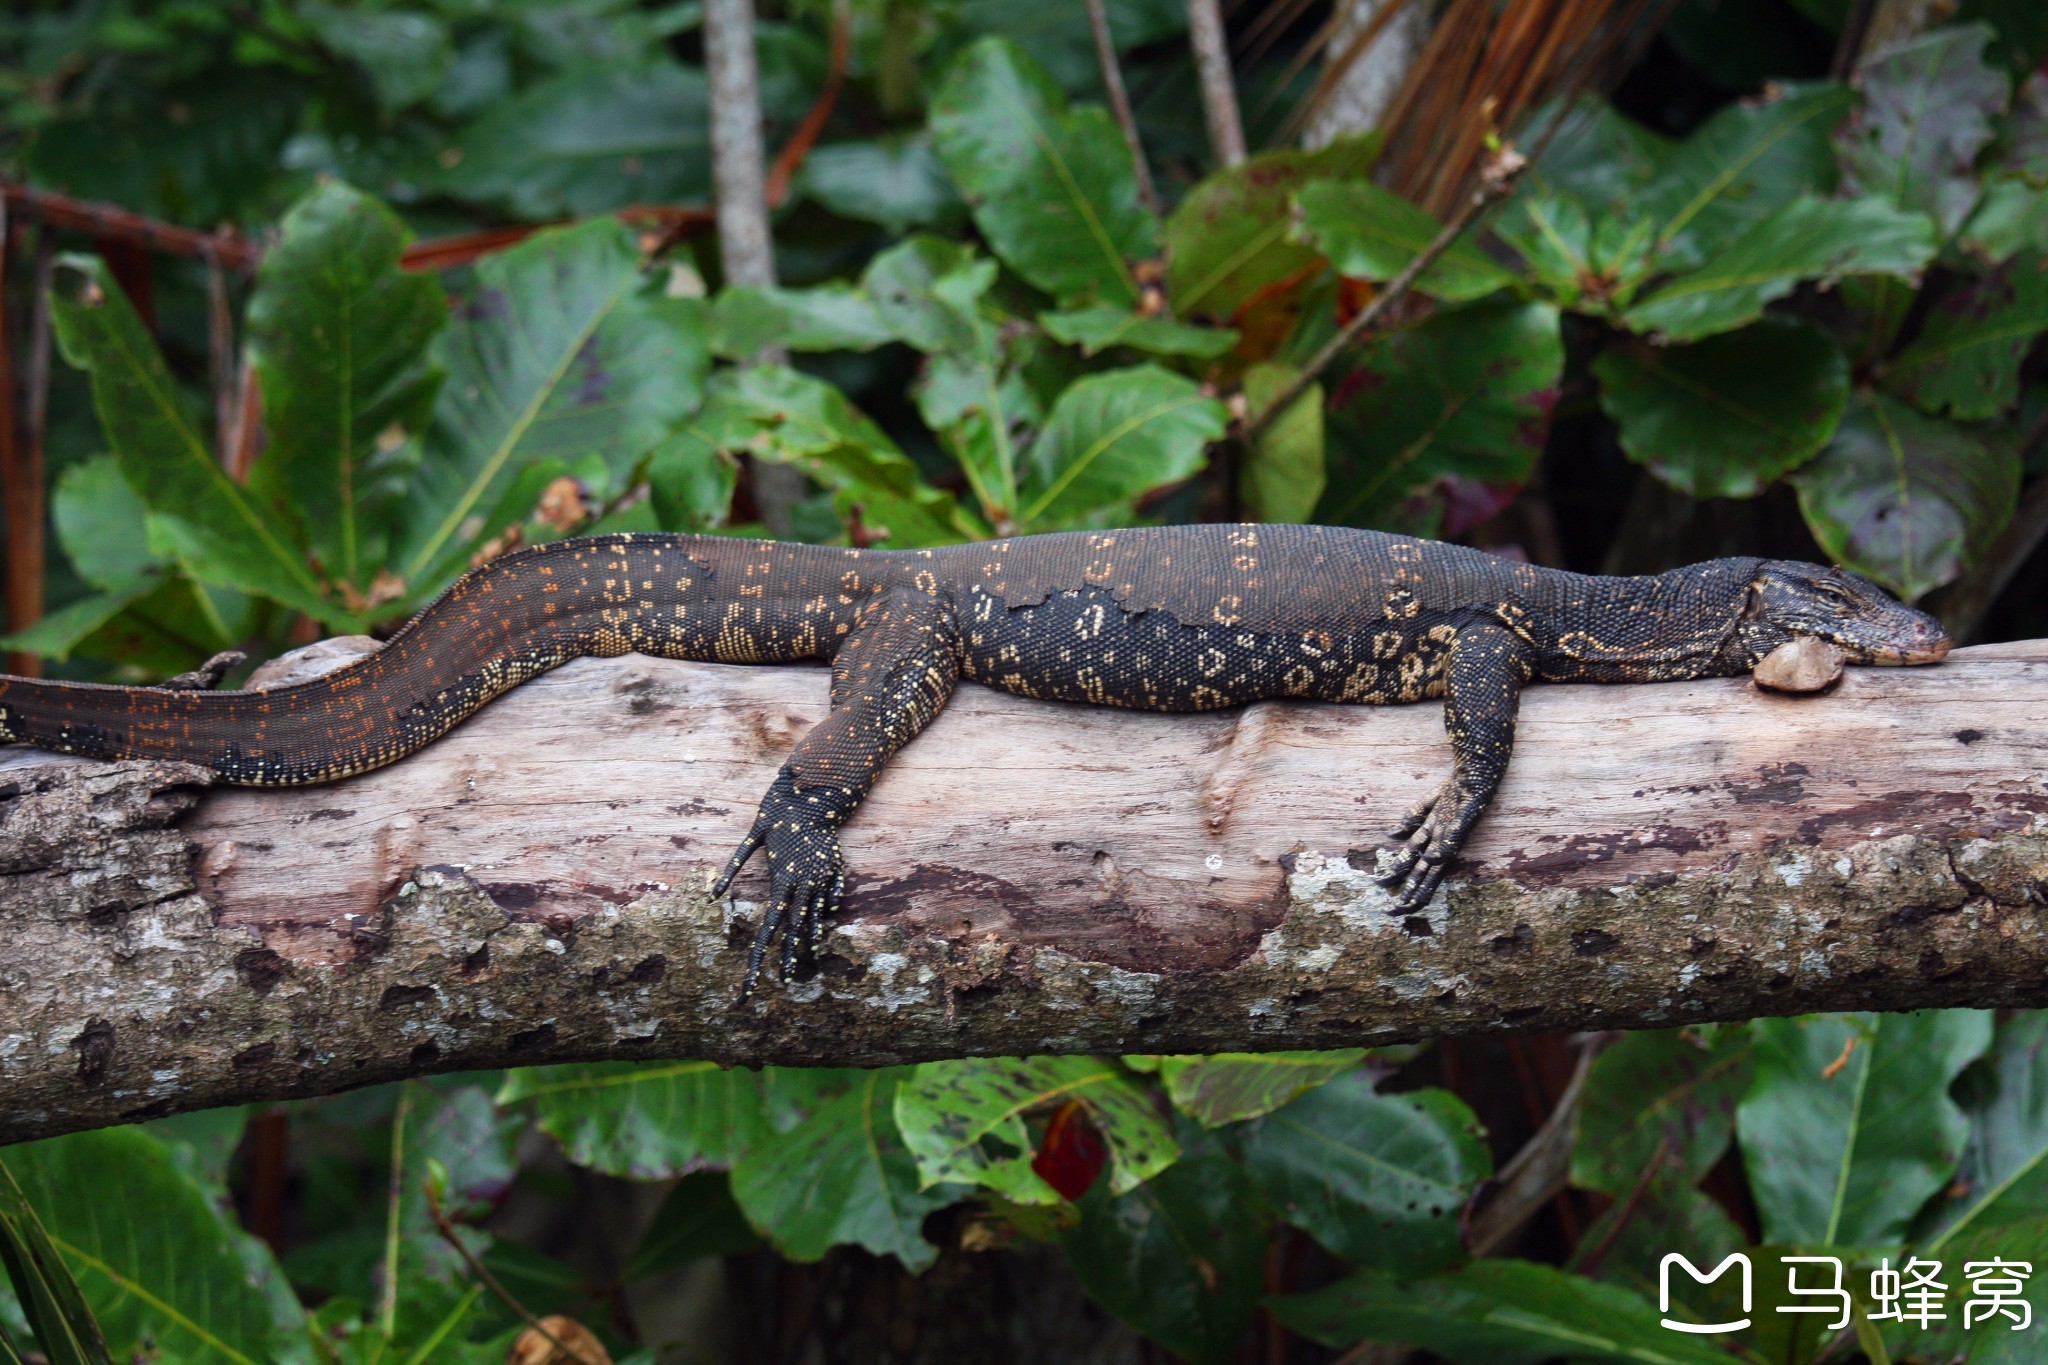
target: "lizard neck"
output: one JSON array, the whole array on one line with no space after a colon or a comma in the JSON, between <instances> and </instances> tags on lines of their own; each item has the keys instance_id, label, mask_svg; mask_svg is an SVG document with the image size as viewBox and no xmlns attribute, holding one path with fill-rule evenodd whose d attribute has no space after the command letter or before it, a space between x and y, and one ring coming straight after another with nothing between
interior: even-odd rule
<instances>
[{"instance_id":1,"label":"lizard neck","mask_svg":"<svg viewBox=\"0 0 2048 1365\"><path fill-rule=\"evenodd\" d=\"M1739 674L1748 671L1760 656L1750 623L1752 591L1761 561L1753 557L1707 561L1651 576L1625 577L1561 576L1549 612L1550 638L1537 663L1538 674L1549 681L1606 682L1654 682Z\"/></svg>"}]
</instances>

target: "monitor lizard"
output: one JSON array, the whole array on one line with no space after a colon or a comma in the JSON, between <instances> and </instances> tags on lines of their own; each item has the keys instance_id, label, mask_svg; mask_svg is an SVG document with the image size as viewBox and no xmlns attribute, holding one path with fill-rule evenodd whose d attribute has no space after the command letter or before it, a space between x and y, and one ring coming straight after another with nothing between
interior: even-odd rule
<instances>
[{"instance_id":1,"label":"monitor lizard","mask_svg":"<svg viewBox=\"0 0 2048 1365\"><path fill-rule=\"evenodd\" d=\"M167 758L206 766L232 785L327 783L390 763L428 744L509 688L576 657L639 653L733 664L829 661L831 710L790 753L711 891L722 897L754 852L765 850L773 886L748 956L743 999L779 934L784 976L845 900L845 869L838 835L893 754L932 722L962 678L1033 698L1168 711L1202 711L1279 697L1381 705L1441 697L1454 761L1448 778L1402 820L1382 876L1405 914L1427 903L1498 787L1511 753L1520 689L1529 682L1649 682L1740 674L1795 637L1821 638L1858 663L1915 664L1941 660L1950 644L1939 624L1853 572L1792 561L1729 557L1643 577L1597 577L1544 568L1465 547L1366 530L1279 524L1203 524L1041 535L931 549L853 549L709 536L634 533L563 540L508 554L471 571L398 630L381 650L324 677L271 690L215 691L204 673L177 687L131 687L0 678L0 740L102 758Z\"/></svg>"}]
</instances>

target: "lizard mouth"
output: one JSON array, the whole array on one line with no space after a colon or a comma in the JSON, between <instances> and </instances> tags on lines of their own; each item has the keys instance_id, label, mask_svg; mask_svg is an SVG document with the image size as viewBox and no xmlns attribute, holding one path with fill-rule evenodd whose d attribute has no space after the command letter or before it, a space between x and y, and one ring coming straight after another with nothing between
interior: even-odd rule
<instances>
[{"instance_id":1,"label":"lizard mouth","mask_svg":"<svg viewBox=\"0 0 2048 1365\"><path fill-rule=\"evenodd\" d=\"M1888 644L1860 649L1855 652L1863 657L1858 661L1879 666L1914 666L1938 663L1945 659L1951 650L1951 641L1943 635L1930 640L1904 645Z\"/></svg>"}]
</instances>

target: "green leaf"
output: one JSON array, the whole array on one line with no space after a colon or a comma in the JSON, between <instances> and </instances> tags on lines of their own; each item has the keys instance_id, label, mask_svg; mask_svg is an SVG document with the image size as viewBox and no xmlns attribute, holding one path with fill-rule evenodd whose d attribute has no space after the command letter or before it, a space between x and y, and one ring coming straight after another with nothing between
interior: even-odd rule
<instances>
[{"instance_id":1,"label":"green leaf","mask_svg":"<svg viewBox=\"0 0 2048 1365\"><path fill-rule=\"evenodd\" d=\"M1889 1246L1901 1242L1916 1212L1954 1173L1970 1124L1947 1091L1959 1072L1991 1044L1991 1011L1947 1010L1897 1014L1842 1014L1753 1021L1756 1078L1736 1115L1744 1156L1767 1243Z\"/></svg>"},{"instance_id":2,"label":"green leaf","mask_svg":"<svg viewBox=\"0 0 2048 1365\"><path fill-rule=\"evenodd\" d=\"M1461 1223L1465 1205L1493 1166L1478 1123L1468 1108L1446 1090L1427 1090L1389 1095L1376 1094L1372 1075L1355 1070L1308 1092L1278 1111L1248 1122L1237 1134L1248 1176L1285 1220L1308 1231L1322 1246L1348 1261L1391 1269L1432 1270L1463 1258Z\"/></svg>"},{"instance_id":3,"label":"green leaf","mask_svg":"<svg viewBox=\"0 0 2048 1365\"><path fill-rule=\"evenodd\" d=\"M622 476L700 405L708 359L700 308L694 300L665 298L645 286L632 234L615 220L602 219L544 233L477 265L475 285L432 350L448 376L437 401L420 468L406 499L399 572L416 599L434 592L465 565L472 542L500 531L506 522L485 519L524 466L551 458L599 457L614 476Z\"/></svg>"},{"instance_id":4,"label":"green leaf","mask_svg":"<svg viewBox=\"0 0 2048 1365\"><path fill-rule=\"evenodd\" d=\"M1039 322L1048 334L1063 344L1080 346L1084 356L1092 357L1112 347L1126 347L1155 355L1212 359L1228 352L1236 343L1239 334L1232 330L1196 326L1161 317L1147 317L1117 308L1094 307L1071 311L1040 314Z\"/></svg>"},{"instance_id":5,"label":"green leaf","mask_svg":"<svg viewBox=\"0 0 2048 1365\"><path fill-rule=\"evenodd\" d=\"M1523 257L1525 270L1556 303L1597 312L1625 302L1652 270L1650 251L1651 220L1592 210L1574 195L1531 188L1517 195L1493 221L1494 234Z\"/></svg>"},{"instance_id":6,"label":"green leaf","mask_svg":"<svg viewBox=\"0 0 2048 1365\"><path fill-rule=\"evenodd\" d=\"M105 593L128 594L160 584L170 565L149 551L147 532L148 509L121 472L119 460L103 454L66 469L56 482L51 501L51 515L59 543L82 580Z\"/></svg>"},{"instance_id":7,"label":"green leaf","mask_svg":"<svg viewBox=\"0 0 2048 1365\"><path fill-rule=\"evenodd\" d=\"M625 1283L685 1266L698 1260L748 1252L762 1244L732 1196L729 1177L725 1173L705 1171L684 1176L669 1190L618 1278Z\"/></svg>"},{"instance_id":8,"label":"green leaf","mask_svg":"<svg viewBox=\"0 0 2048 1365\"><path fill-rule=\"evenodd\" d=\"M268 1249L236 1228L232 1214L186 1171L166 1145L132 1126L84 1133L7 1149L5 1161L91 1305L114 1355L123 1359L149 1346L180 1362L255 1365L302 1356L295 1346L299 1312Z\"/></svg>"},{"instance_id":9,"label":"green leaf","mask_svg":"<svg viewBox=\"0 0 2048 1365\"><path fill-rule=\"evenodd\" d=\"M1317 516L1333 524L1370 525L1388 517L1403 500L1451 475L1492 483L1518 483L1526 479L1543 444L1564 360L1557 308L1545 303L1497 303L1436 313L1418 325L1376 338L1358 351L1350 371L1332 385L1328 419L1330 482Z\"/></svg>"},{"instance_id":10,"label":"green leaf","mask_svg":"<svg viewBox=\"0 0 2048 1365\"><path fill-rule=\"evenodd\" d=\"M1188 193L1166 222L1167 288L1175 312L1183 317L1206 316L1230 322L1248 301L1316 268L1319 258L1314 249L1289 239L1289 202L1296 193L1315 181L1352 181L1364 176L1376 161L1381 143L1378 134L1339 139L1317 152L1270 152L1210 175Z\"/></svg>"},{"instance_id":11,"label":"green leaf","mask_svg":"<svg viewBox=\"0 0 2048 1365\"><path fill-rule=\"evenodd\" d=\"M1845 411L1849 393L1849 365L1829 333L1812 324L1788 318L1765 317L1745 328L1684 346L1656 347L1631 338L1602 352L1591 368L1601 387L1602 406L1618 425L1621 445L1632 460L1653 470L1665 482L1697 498L1755 496L1776 479L1815 456L1827 443Z\"/></svg>"},{"instance_id":12,"label":"green leaf","mask_svg":"<svg viewBox=\"0 0 2048 1365\"><path fill-rule=\"evenodd\" d=\"M808 289L790 289L771 286L733 286L721 292L712 307L712 348L720 356L743 360L750 359L772 344L796 351L870 350L897 338L864 291L845 284L831 284Z\"/></svg>"},{"instance_id":13,"label":"green leaf","mask_svg":"<svg viewBox=\"0 0 2048 1365\"><path fill-rule=\"evenodd\" d=\"M1295 197L1296 239L1314 247L1341 276L1384 282L1400 272L1440 234L1443 226L1432 214L1366 179L1315 183L1304 186ZM1485 255L1469 237L1454 242L1420 277L1416 289L1454 303L1478 298L1514 284L1516 277Z\"/></svg>"},{"instance_id":14,"label":"green leaf","mask_svg":"<svg viewBox=\"0 0 2048 1365\"><path fill-rule=\"evenodd\" d=\"M1059 1195L1031 1170L1032 1145L1022 1117L1027 1111L1071 1100L1080 1102L1109 1147L1112 1192L1124 1193L1169 1167L1180 1149L1147 1094L1112 1064L1097 1058L1077 1057L973 1058L920 1064L896 1092L895 1117L904 1141L915 1158L923 1186L948 1182L985 1185L1016 1203L1055 1203ZM990 1140L1008 1151L992 1154L985 1145Z\"/></svg>"},{"instance_id":15,"label":"green leaf","mask_svg":"<svg viewBox=\"0 0 2048 1365\"><path fill-rule=\"evenodd\" d=\"M1865 103L1839 137L1840 158L1846 186L1934 218L1943 236L1953 233L1966 219L1982 191L1973 163L1994 134L1992 119L2005 107L2010 86L2005 73L1984 62L1983 47L1993 37L1988 25L1976 23L1937 28L1867 56L1858 69Z\"/></svg>"},{"instance_id":16,"label":"green leaf","mask_svg":"<svg viewBox=\"0 0 2048 1365\"><path fill-rule=\"evenodd\" d=\"M852 1242L878 1255L893 1255L914 1274L930 1265L938 1250L920 1234L924 1216L958 1199L964 1191L954 1185L920 1189L916 1164L899 1135L892 1113L896 1090L908 1069L893 1068L863 1073L851 1089L775 1140L758 1144L732 1170L732 1193L750 1220L790 1260L815 1261L834 1245Z\"/></svg>"},{"instance_id":17,"label":"green leaf","mask_svg":"<svg viewBox=\"0 0 2048 1365\"><path fill-rule=\"evenodd\" d=\"M1693 1186L1722 1158L1732 1137L1735 1109L1752 1079L1753 1044L1745 1028L1725 1027L1717 1030L1711 1043L1701 1043L1686 1029L1627 1033L1596 1059L1579 1108L1570 1177L1575 1186L1623 1199L1652 1178Z\"/></svg>"},{"instance_id":18,"label":"green leaf","mask_svg":"<svg viewBox=\"0 0 2048 1365\"><path fill-rule=\"evenodd\" d=\"M1590 93L1579 96L1563 116L1530 171L1529 182L1543 192L1557 191L1583 202L1590 210L1612 216L1626 216L1634 212L1643 189L1655 177L1675 143L1621 113L1602 97ZM1560 112L1554 103L1542 106L1529 116L1527 127L1547 129Z\"/></svg>"},{"instance_id":19,"label":"green leaf","mask_svg":"<svg viewBox=\"0 0 2048 1365\"><path fill-rule=\"evenodd\" d=\"M1717 1345L1668 1331L1651 1305L1630 1291L1573 1276L1550 1266L1523 1261L1477 1260L1454 1272L1427 1278L1402 1278L1367 1268L1318 1292L1269 1298L1267 1307L1288 1327L1330 1347L1345 1347L1363 1339L1415 1345L1462 1365L1537 1365L1564 1355L1575 1361L1614 1361L1642 1365L1727 1365L1729 1358Z\"/></svg>"},{"instance_id":20,"label":"green leaf","mask_svg":"<svg viewBox=\"0 0 2048 1365\"><path fill-rule=\"evenodd\" d=\"M2017 503L2020 474L2018 456L2005 444L1984 442L1962 426L1926 417L1881 393L1857 393L1828 448L1793 476L1807 524L1830 557L1879 581L1909 600L1955 578L1976 552L2001 530Z\"/></svg>"},{"instance_id":21,"label":"green leaf","mask_svg":"<svg viewBox=\"0 0 2048 1365\"><path fill-rule=\"evenodd\" d=\"M1982 200L1958 236L1958 244L1984 262L1999 263L2024 250L2048 251L2048 187L2037 186L2017 176L2005 176L1989 182Z\"/></svg>"},{"instance_id":22,"label":"green leaf","mask_svg":"<svg viewBox=\"0 0 2048 1365\"><path fill-rule=\"evenodd\" d=\"M2048 327L2048 255L2031 253L2013 258L1987 276L1938 299L1928 313L1918 337L1893 364L1887 386L1931 416L1945 411L1958 419L1988 419L2015 407L2019 398L2019 371L2022 360Z\"/></svg>"},{"instance_id":23,"label":"green leaf","mask_svg":"<svg viewBox=\"0 0 2048 1365\"><path fill-rule=\"evenodd\" d=\"M1270 419L1254 439L1239 469L1239 492L1247 515L1255 520L1273 522L1309 522L1326 488L1324 389L1319 381L1308 386L1285 411ZM1262 413L1299 374L1297 366L1263 361L1246 371L1242 385L1247 408L1251 413Z\"/></svg>"},{"instance_id":24,"label":"green leaf","mask_svg":"<svg viewBox=\"0 0 2048 1365\"><path fill-rule=\"evenodd\" d=\"M1632 1291L1651 1302L1660 1302L1668 1288L1673 1319L1698 1323L1727 1323L1746 1316L1739 1285L1733 1273L1704 1284L1681 1272L1662 1277L1662 1257L1675 1251L1706 1270L1721 1264L1729 1254L1740 1251L1756 1256L1741 1228L1711 1196L1655 1169L1636 1172L1637 1178L1581 1235L1578 1252L1568 1269ZM1767 1332L1772 1325L1768 1316L1756 1314L1758 1328ZM1758 1274L1774 1268L1757 1259Z\"/></svg>"},{"instance_id":25,"label":"green leaf","mask_svg":"<svg viewBox=\"0 0 2048 1365\"><path fill-rule=\"evenodd\" d=\"M781 366L761 365L717 375L703 415L689 429L695 438L711 448L794 465L835 494L843 515L857 506L870 533L898 548L980 539L985 533L951 495L930 486L892 440L832 385Z\"/></svg>"},{"instance_id":26,"label":"green leaf","mask_svg":"<svg viewBox=\"0 0 2048 1365\"><path fill-rule=\"evenodd\" d=\"M377 92L378 101L386 110L397 110L418 103L434 93L454 63L454 52L446 22L431 14L405 10L377 10L301 2L292 12L309 26L322 45L359 66Z\"/></svg>"},{"instance_id":27,"label":"green leaf","mask_svg":"<svg viewBox=\"0 0 2048 1365\"><path fill-rule=\"evenodd\" d=\"M1157 1069L1176 1108L1210 1128L1262 1115L1284 1106L1319 1086L1355 1070L1369 1052L1365 1048L1333 1050L1199 1056L1169 1056L1156 1059Z\"/></svg>"},{"instance_id":28,"label":"green leaf","mask_svg":"<svg viewBox=\"0 0 2048 1365\"><path fill-rule=\"evenodd\" d=\"M585 67L545 79L500 104L463 130L445 157L456 162L434 182L434 188L530 220L590 215L636 203L702 203L711 188L707 93L703 73L665 59Z\"/></svg>"},{"instance_id":29,"label":"green leaf","mask_svg":"<svg viewBox=\"0 0 2048 1365\"><path fill-rule=\"evenodd\" d=\"M1193 475L1202 467L1207 443L1223 435L1227 418L1222 404L1205 396L1195 382L1150 364L1084 376L1061 393L1033 446L1023 488L1019 521L1032 529L1049 529L1080 520L1099 509Z\"/></svg>"},{"instance_id":30,"label":"green leaf","mask_svg":"<svg viewBox=\"0 0 2048 1365\"><path fill-rule=\"evenodd\" d=\"M1828 200L1801 195L1755 223L1697 270L1677 277L1628 309L1623 320L1637 332L1657 331L1674 341L1688 341L1741 326L1757 318L1766 304L1791 292L1801 280L1832 280L1851 273L1910 275L1931 260L1936 248L1932 224L1924 214L1899 211L1879 199Z\"/></svg>"},{"instance_id":31,"label":"green leaf","mask_svg":"<svg viewBox=\"0 0 2048 1365\"><path fill-rule=\"evenodd\" d=\"M996 351L992 330L983 318L980 301L995 281L998 269L993 261L977 259L971 246L918 233L876 255L863 273L862 288L895 337L926 353L964 353L987 365L996 363Z\"/></svg>"},{"instance_id":32,"label":"green leaf","mask_svg":"<svg viewBox=\"0 0 2048 1365\"><path fill-rule=\"evenodd\" d=\"M1835 160L1828 136L1855 103L1851 91L1838 84L1781 87L1777 98L1727 105L1663 158L1656 175L1638 191L1631 209L1657 222L1656 246L1668 270L1694 267L1718 254L1753 226L1805 193L1825 195L1834 187Z\"/></svg>"},{"instance_id":33,"label":"green leaf","mask_svg":"<svg viewBox=\"0 0 2048 1365\"><path fill-rule=\"evenodd\" d=\"M989 36L965 49L933 100L930 127L939 156L972 207L976 223L992 247L1020 276L1061 301L1094 299L1129 306L1140 298L1130 263L1157 254L1158 225L1139 202L1129 151L1107 112L1095 105L1067 110L1065 98L1042 69L1008 39Z\"/></svg>"},{"instance_id":34,"label":"green leaf","mask_svg":"<svg viewBox=\"0 0 2048 1365\"><path fill-rule=\"evenodd\" d=\"M327 601L301 550L295 530L260 505L251 492L227 478L191 418L185 397L113 276L97 257L60 257L53 314L66 360L91 374L95 408L127 482L155 514L155 526L189 572L205 581L265 596L340 628L357 628L352 616Z\"/></svg>"},{"instance_id":35,"label":"green leaf","mask_svg":"<svg viewBox=\"0 0 2048 1365\"><path fill-rule=\"evenodd\" d=\"M250 350L260 387L269 442L252 475L252 485L302 517L308 545L330 577L366 589L370 574L383 563L381 538L410 471L393 449L422 428L441 376L425 363L425 348L447 319L445 300L433 275L401 272L398 260L409 235L396 217L376 200L345 185L330 181L316 187L285 216L279 241L264 256L247 316Z\"/></svg>"},{"instance_id":36,"label":"green leaf","mask_svg":"<svg viewBox=\"0 0 2048 1365\"><path fill-rule=\"evenodd\" d=\"M22 1315L52 1365L111 1365L103 1334L76 1281L8 1167L0 1161L0 1264ZM10 1353L14 1350L11 1340L5 1342Z\"/></svg>"},{"instance_id":37,"label":"green leaf","mask_svg":"<svg viewBox=\"0 0 2048 1365\"><path fill-rule=\"evenodd\" d=\"M1240 1168L1210 1144L1192 1145L1182 1160L1132 1191L1116 1197L1100 1183L1079 1201L1080 1222L1059 1237L1082 1288L1097 1304L1168 1350L1200 1365L1222 1365L1236 1358L1238 1344L1250 1324L1263 1282L1266 1236L1256 1210L1256 1198Z\"/></svg>"},{"instance_id":38,"label":"green leaf","mask_svg":"<svg viewBox=\"0 0 2048 1365\"><path fill-rule=\"evenodd\" d=\"M2024 1011L1997 1023L1991 1049L1963 1081L1963 1107L1971 1127L1955 1179L1943 1196L1928 1208L1913 1238L1930 1258L1952 1244L1965 1245L1998 1229L2048 1221L2048 1011Z\"/></svg>"},{"instance_id":39,"label":"green leaf","mask_svg":"<svg viewBox=\"0 0 2048 1365\"><path fill-rule=\"evenodd\" d=\"M835 143L816 147L807 155L795 182L795 190L843 217L878 224L896 236L913 227L950 225L964 215L965 208L925 134L919 134L860 142Z\"/></svg>"},{"instance_id":40,"label":"green leaf","mask_svg":"<svg viewBox=\"0 0 2048 1365\"><path fill-rule=\"evenodd\" d=\"M737 461L685 430L658 446L648 460L649 501L659 530L698 533L726 523L739 473Z\"/></svg>"},{"instance_id":41,"label":"green leaf","mask_svg":"<svg viewBox=\"0 0 2048 1365\"><path fill-rule=\"evenodd\" d=\"M586 1063L509 1070L497 1098L499 1105L529 1105L537 1126L557 1139L575 1165L636 1179L659 1179L701 1169L728 1167L772 1132L758 1072L722 1068L708 1062L663 1062L655 1063Z\"/></svg>"}]
</instances>

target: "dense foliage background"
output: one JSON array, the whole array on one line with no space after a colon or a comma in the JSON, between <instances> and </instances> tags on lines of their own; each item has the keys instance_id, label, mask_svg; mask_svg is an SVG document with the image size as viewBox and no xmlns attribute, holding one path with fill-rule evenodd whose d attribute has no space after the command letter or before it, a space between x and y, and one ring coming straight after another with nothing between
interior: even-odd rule
<instances>
[{"instance_id":1,"label":"dense foliage background","mask_svg":"<svg viewBox=\"0 0 2048 1365\"><path fill-rule=\"evenodd\" d=\"M1417 118L1213 170L1176 0L1116 0L1106 8L1159 199L1151 205L1103 91L1083 5L914 0L774 7L757 29L768 137L794 167L774 225L781 286L726 287L705 215L711 166L697 4L452 0L371 4L17 3L0 20L1 166L12 181L6 254L8 594L15 666L102 679L161 678L231 646L268 654L324 633L390 629L470 565L519 543L602 529L694 529L906 546L1067 527L1235 517L1407 528L1587 571L1644 572L1722 552L1850 563L1980 638L2048 634L2040 528L2048 523L2048 78L2039 5L1982 0L1828 78L1829 62L1873 7L1834 0L1685 0L1667 10L1611 5L1621 41L1496 130ZM1512 1039L1265 1057L975 1060L878 1071L720 1071L704 1063L552 1067L420 1081L311 1103L189 1116L0 1151L0 1228L44 1228L117 1356L181 1362L503 1360L525 1312L567 1314L623 1359L1386 1361L1371 1337L1462 1362L2041 1360L2048 1324L1962 1323L1965 1262L2048 1253L2048 1016L1952 1012L1776 1020L1614 1039ZM1470 180L1432 175L1495 131L1531 156L1531 170L1369 335L1320 372L1308 361L1431 238ZM1274 3L1232 17L1253 144L1287 142L1306 120L1323 9ZM1758 1260L1756 1327L1717 1342L1660 1328L1656 1264L1670 1250L1706 1266L1743 1247ZM1868 1268L1915 1256L1946 1262L1946 1320L1872 1323ZM1777 1313L1790 1248L1847 1259L1855 1324ZM1504 1173L1565 1161L1571 1188L1499 1225ZM26 1349L37 1300L0 1295L0 1335ZM759 470L800 469L807 496L778 506ZM1507 0L1491 19L1565 23L1538 4ZM1726 1281L1675 1310L1721 1319Z\"/></svg>"}]
</instances>

